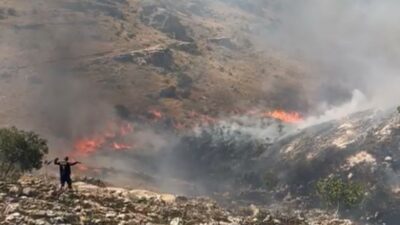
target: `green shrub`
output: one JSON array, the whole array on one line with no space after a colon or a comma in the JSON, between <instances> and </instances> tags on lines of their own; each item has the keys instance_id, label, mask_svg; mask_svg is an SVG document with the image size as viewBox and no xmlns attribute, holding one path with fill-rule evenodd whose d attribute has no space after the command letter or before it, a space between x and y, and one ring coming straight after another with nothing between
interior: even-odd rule
<instances>
[{"instance_id":1,"label":"green shrub","mask_svg":"<svg viewBox=\"0 0 400 225\"><path fill-rule=\"evenodd\" d=\"M14 127L10 128L4 128L0 129L0 177L5 178L9 178L16 174L20 174L24 172L28 172L34 169L40 169L42 165L42 160L44 155L48 153L47 141L41 138L33 132L29 132L20 130Z\"/></svg>"},{"instance_id":2,"label":"green shrub","mask_svg":"<svg viewBox=\"0 0 400 225\"><path fill-rule=\"evenodd\" d=\"M359 183L350 183L345 186L345 187L343 195L344 195L344 199L343 199L346 206L350 207L354 207L360 204L363 200L365 196L365 191L363 186Z\"/></svg>"},{"instance_id":3,"label":"green shrub","mask_svg":"<svg viewBox=\"0 0 400 225\"><path fill-rule=\"evenodd\" d=\"M328 177L318 181L316 187L318 196L326 203L330 206L338 205L337 206L343 205L349 208L354 207L360 204L365 197L364 193L365 193L364 187L359 183L352 182L348 181L344 181L344 180L338 177Z\"/></svg>"}]
</instances>

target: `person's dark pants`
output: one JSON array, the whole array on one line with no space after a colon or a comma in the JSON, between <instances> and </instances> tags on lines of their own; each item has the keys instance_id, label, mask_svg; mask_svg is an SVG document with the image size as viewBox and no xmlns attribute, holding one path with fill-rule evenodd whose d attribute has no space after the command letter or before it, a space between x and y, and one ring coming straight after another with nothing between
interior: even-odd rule
<instances>
[{"instance_id":1,"label":"person's dark pants","mask_svg":"<svg viewBox=\"0 0 400 225\"><path fill-rule=\"evenodd\" d=\"M62 189L65 185L66 182L67 184L69 189L72 189L72 181L70 176L61 176L60 183L61 181L61 187Z\"/></svg>"}]
</instances>

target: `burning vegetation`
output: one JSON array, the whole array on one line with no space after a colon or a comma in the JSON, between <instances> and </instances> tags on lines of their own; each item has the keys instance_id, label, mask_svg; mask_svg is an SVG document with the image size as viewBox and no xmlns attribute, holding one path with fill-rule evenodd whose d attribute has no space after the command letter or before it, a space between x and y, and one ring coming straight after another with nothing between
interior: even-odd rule
<instances>
[{"instance_id":1,"label":"burning vegetation","mask_svg":"<svg viewBox=\"0 0 400 225\"><path fill-rule=\"evenodd\" d=\"M266 112L263 114L265 117L269 117L277 119L287 123L298 123L302 121L303 121L303 119L299 112L288 112L281 110L272 110L274 111Z\"/></svg>"},{"instance_id":2,"label":"burning vegetation","mask_svg":"<svg viewBox=\"0 0 400 225\"><path fill-rule=\"evenodd\" d=\"M105 128L77 139L73 143L73 149L70 156L77 157L86 157L101 151L123 151L132 150L136 147L133 141L135 135L134 122L122 121L117 122L111 122L107 124ZM164 129L172 129L179 134L192 131L196 128L206 129L219 123L226 120L226 118L217 118L191 111L188 116L190 124L178 121L171 124L167 122L171 120L160 111L153 109L148 111L149 125L155 127L162 125L164 125ZM246 113L242 115L233 115L236 116L249 116L255 120L266 118L274 119L289 124L302 122L302 118L298 112L288 112L281 110L272 110L272 111L256 113Z\"/></svg>"},{"instance_id":3,"label":"burning vegetation","mask_svg":"<svg viewBox=\"0 0 400 225\"><path fill-rule=\"evenodd\" d=\"M124 150L132 149L134 145L124 143L124 138L131 134L134 130L132 125L129 123L110 123L104 131L99 131L98 133L84 137L75 141L73 150L71 154L76 157L87 156L95 153L100 150L105 149L109 149L117 151Z\"/></svg>"}]
</instances>

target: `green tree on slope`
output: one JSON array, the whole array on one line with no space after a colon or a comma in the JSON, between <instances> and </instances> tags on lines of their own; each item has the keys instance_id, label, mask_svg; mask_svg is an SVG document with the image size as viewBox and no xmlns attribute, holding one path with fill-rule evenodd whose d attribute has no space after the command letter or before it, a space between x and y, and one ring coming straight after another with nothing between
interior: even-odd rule
<instances>
[{"instance_id":1,"label":"green tree on slope","mask_svg":"<svg viewBox=\"0 0 400 225\"><path fill-rule=\"evenodd\" d=\"M29 172L35 169L40 169L42 165L42 160L44 155L48 153L47 141L35 133L24 131L14 127L10 128L4 128L0 129L0 178L9 178L17 174L20 174L24 172Z\"/></svg>"}]
</instances>

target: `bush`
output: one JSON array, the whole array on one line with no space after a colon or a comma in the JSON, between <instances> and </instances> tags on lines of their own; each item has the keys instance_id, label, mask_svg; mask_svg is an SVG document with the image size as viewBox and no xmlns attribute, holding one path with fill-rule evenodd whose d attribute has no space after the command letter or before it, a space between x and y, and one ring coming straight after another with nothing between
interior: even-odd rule
<instances>
[{"instance_id":1,"label":"bush","mask_svg":"<svg viewBox=\"0 0 400 225\"><path fill-rule=\"evenodd\" d=\"M330 206L334 206L335 204L339 208L340 205L343 205L349 208L354 207L360 204L364 198L364 189L361 184L342 180L341 178L335 177L327 177L329 178L322 179L318 181L316 187L318 196L326 203Z\"/></svg>"},{"instance_id":2,"label":"bush","mask_svg":"<svg viewBox=\"0 0 400 225\"><path fill-rule=\"evenodd\" d=\"M42 160L44 155L48 153L47 141L41 138L33 132L28 132L20 130L14 127L10 128L6 128L0 129L0 177L5 178L9 178L10 176L32 171L34 169L40 169L42 166Z\"/></svg>"},{"instance_id":3,"label":"bush","mask_svg":"<svg viewBox=\"0 0 400 225\"><path fill-rule=\"evenodd\" d=\"M273 189L277 187L279 183L279 180L276 174L271 171L269 171L264 174L263 179L265 186L269 189Z\"/></svg>"}]
</instances>

